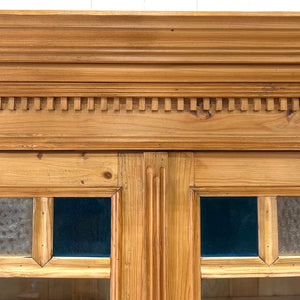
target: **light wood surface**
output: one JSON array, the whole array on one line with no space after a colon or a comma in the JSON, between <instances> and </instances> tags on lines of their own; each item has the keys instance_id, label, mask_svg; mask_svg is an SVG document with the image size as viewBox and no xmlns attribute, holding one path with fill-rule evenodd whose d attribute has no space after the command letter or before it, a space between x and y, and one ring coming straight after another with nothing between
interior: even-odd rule
<instances>
[{"instance_id":1,"label":"light wood surface","mask_svg":"<svg viewBox=\"0 0 300 300\"><path fill-rule=\"evenodd\" d=\"M0 187L34 187L38 188L53 187L72 187L76 188L81 187L117 187L117 174L118 162L116 153L70 153L25 152L19 152L15 153L9 152L0 152Z\"/></svg>"},{"instance_id":2,"label":"light wood surface","mask_svg":"<svg viewBox=\"0 0 300 300\"><path fill-rule=\"evenodd\" d=\"M199 152L195 154L195 182L198 187L224 187L228 189L231 187L248 187L246 188L256 187L257 193L256 195L260 195L260 186L262 190L266 187L281 187L299 187L300 171L300 156L298 152L211 152ZM276 191L270 194L275 196L278 191ZM284 192L288 192L287 188Z\"/></svg>"},{"instance_id":3,"label":"light wood surface","mask_svg":"<svg viewBox=\"0 0 300 300\"><path fill-rule=\"evenodd\" d=\"M258 257L242 258L244 257L227 257L222 258L214 257L210 258L206 257L201 258L201 274L202 278L239 278L262 277L299 277L300 271L300 261L299 256L293 256L289 257L288 256L284 257L280 257L276 262L269 266L263 261Z\"/></svg>"},{"instance_id":4,"label":"light wood surface","mask_svg":"<svg viewBox=\"0 0 300 300\"><path fill-rule=\"evenodd\" d=\"M258 202L258 215L259 237L259 255L262 260L269 266L277 260L279 256L278 239L278 227L277 204L277 197L258 197L257 204Z\"/></svg>"},{"instance_id":5,"label":"light wood surface","mask_svg":"<svg viewBox=\"0 0 300 300\"><path fill-rule=\"evenodd\" d=\"M142 13L128 12L124 13L52 12L23 12L1 12L0 29L0 63L0 146L2 150L171 150L299 150L299 88L300 37L299 14L279 13Z\"/></svg>"},{"instance_id":6,"label":"light wood surface","mask_svg":"<svg viewBox=\"0 0 300 300\"><path fill-rule=\"evenodd\" d=\"M110 291L110 296L111 300L117 300L121 298L122 273L122 263L121 265L122 259L122 226L123 228L122 219L122 199L121 195L122 195L120 190L119 190L113 194L111 198L112 207L111 212L111 256L110 254L111 260L111 273L110 280L111 278Z\"/></svg>"},{"instance_id":7,"label":"light wood surface","mask_svg":"<svg viewBox=\"0 0 300 300\"><path fill-rule=\"evenodd\" d=\"M10 62L93 63L143 63L178 64L187 63L191 64L240 63L254 63L258 64L275 63L299 63L299 13L235 13L225 12L221 13L181 12L87 12L32 12L28 11L18 12L5 12L1 12L0 32L3 37L0 43L1 49L1 62ZM293 40L293 48L289 42ZM55 40L55 46L51 43Z\"/></svg>"},{"instance_id":8,"label":"light wood surface","mask_svg":"<svg viewBox=\"0 0 300 300\"><path fill-rule=\"evenodd\" d=\"M146 257L144 221L143 188L144 176L143 153L119 153L119 176L118 181L122 189L122 245L121 268L122 272L121 277L122 286L120 299L147 299L147 286Z\"/></svg>"},{"instance_id":9,"label":"light wood surface","mask_svg":"<svg viewBox=\"0 0 300 300\"><path fill-rule=\"evenodd\" d=\"M300 257L278 257L275 195L300 195L300 139L299 135L300 97L300 13L115 12L0 11L0 197L36 197L33 230L33 258L15 257L0 257L1 277L111 278L111 300L134 300L201 299L201 278L236 278L251 277L254 292L257 277L300 276ZM112 197L111 240L111 258L51 258L51 231L52 197L71 195L75 197L102 196ZM200 195L226 196L259 196L259 257L241 258L201 258ZM72 281L74 295L84 289L83 285ZM232 297L248 297L232 285ZM87 289L98 290L97 284L91 283ZM270 297L268 293L251 296Z\"/></svg>"},{"instance_id":10,"label":"light wood surface","mask_svg":"<svg viewBox=\"0 0 300 300\"><path fill-rule=\"evenodd\" d=\"M54 257L42 268L36 261L31 258L18 257L14 256L6 257L0 256L0 269L2 277L26 277L39 278L37 277L46 278L110 278L110 258L64 258Z\"/></svg>"},{"instance_id":11,"label":"light wood surface","mask_svg":"<svg viewBox=\"0 0 300 300\"><path fill-rule=\"evenodd\" d=\"M42 267L52 258L53 252L53 229L54 207L54 198L41 197L39 198L34 198L33 217L33 226L32 249L32 258Z\"/></svg>"},{"instance_id":12,"label":"light wood surface","mask_svg":"<svg viewBox=\"0 0 300 300\"><path fill-rule=\"evenodd\" d=\"M167 186L168 184L166 207L166 279L167 299L193 299L194 295L199 295L200 291L200 281L194 288L194 294L192 295L194 281L192 282L190 259L191 255L191 246L189 242L190 234L190 197L189 186L194 185L194 174L193 153L183 152L170 152L168 160L168 167Z\"/></svg>"},{"instance_id":13,"label":"light wood surface","mask_svg":"<svg viewBox=\"0 0 300 300\"><path fill-rule=\"evenodd\" d=\"M166 173L168 169L168 154L161 152L148 152L144 154L145 180L145 194L144 198L145 216L146 255L147 271L147 299L151 299L166 300L166 227Z\"/></svg>"}]
</instances>

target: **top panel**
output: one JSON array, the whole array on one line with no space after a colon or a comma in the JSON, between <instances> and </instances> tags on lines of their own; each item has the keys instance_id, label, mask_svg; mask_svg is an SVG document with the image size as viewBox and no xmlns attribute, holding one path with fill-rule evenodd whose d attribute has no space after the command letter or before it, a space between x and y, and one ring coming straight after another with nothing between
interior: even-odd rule
<instances>
[{"instance_id":1,"label":"top panel","mask_svg":"<svg viewBox=\"0 0 300 300\"><path fill-rule=\"evenodd\" d=\"M0 11L0 150L217 150L300 150L299 128L300 102L300 13L178 13L48 12Z\"/></svg>"},{"instance_id":2,"label":"top panel","mask_svg":"<svg viewBox=\"0 0 300 300\"><path fill-rule=\"evenodd\" d=\"M1 11L0 16L0 62L15 63L50 63L113 63L162 64L166 67L168 63L177 64L230 64L234 63L247 64L300 63L300 57L300 13L245 13L157 12L71 12ZM193 72L194 81L199 81L197 73L210 71L203 67L195 66L190 69L186 68L180 76L193 80L189 73ZM216 72L214 76L226 76L230 73L233 81L239 81L239 74L230 71L230 67L225 65ZM159 77L153 73L150 81L167 80L168 76ZM97 77L96 81L109 81L114 79L109 77L104 80L104 74ZM284 70L277 69L278 79L282 79ZM255 80L254 72L250 68L247 72ZM43 81L37 76L34 81ZM266 75L266 82L271 75ZM4 78L2 71L0 79ZM108 66L113 70L114 66ZM132 69L135 73L139 71ZM295 79L299 79L299 74Z\"/></svg>"}]
</instances>

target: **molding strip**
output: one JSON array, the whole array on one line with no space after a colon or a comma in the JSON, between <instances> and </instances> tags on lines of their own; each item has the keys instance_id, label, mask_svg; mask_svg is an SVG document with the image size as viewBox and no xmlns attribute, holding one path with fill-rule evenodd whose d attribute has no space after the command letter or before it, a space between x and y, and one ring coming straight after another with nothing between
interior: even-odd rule
<instances>
[{"instance_id":1,"label":"molding strip","mask_svg":"<svg viewBox=\"0 0 300 300\"><path fill-rule=\"evenodd\" d=\"M103 113L109 111L113 111L117 113L120 111L125 112L142 112L147 111L155 113L159 111L170 112L185 112L206 111L218 113L223 112L251 112L255 113L264 112L278 112L289 111L293 112L298 111L300 106L299 97L260 98L256 97L247 98L243 97L174 97L27 97L0 97L0 110L19 111L50 111L73 111L77 112L84 111L99 111Z\"/></svg>"},{"instance_id":2,"label":"molding strip","mask_svg":"<svg viewBox=\"0 0 300 300\"><path fill-rule=\"evenodd\" d=\"M153 299L162 300L166 300L166 267L165 263L166 255L165 237L166 211L166 173L165 162L161 163L159 159L166 160L164 153L152 154L148 152L145 156L145 162L147 166L148 162L151 166L146 167L145 182L146 184L144 209L145 207L145 225L146 249L147 289L147 299L151 300Z\"/></svg>"}]
</instances>

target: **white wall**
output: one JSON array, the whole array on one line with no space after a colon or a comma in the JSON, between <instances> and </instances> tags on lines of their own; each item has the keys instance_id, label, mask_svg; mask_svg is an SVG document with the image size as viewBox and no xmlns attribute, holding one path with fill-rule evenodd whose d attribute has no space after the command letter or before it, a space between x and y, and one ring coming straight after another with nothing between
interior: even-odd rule
<instances>
[{"instance_id":1,"label":"white wall","mask_svg":"<svg viewBox=\"0 0 300 300\"><path fill-rule=\"evenodd\" d=\"M186 11L270 11L300 11L300 0L0 0L0 9L21 9L74 10L153 10Z\"/></svg>"}]
</instances>

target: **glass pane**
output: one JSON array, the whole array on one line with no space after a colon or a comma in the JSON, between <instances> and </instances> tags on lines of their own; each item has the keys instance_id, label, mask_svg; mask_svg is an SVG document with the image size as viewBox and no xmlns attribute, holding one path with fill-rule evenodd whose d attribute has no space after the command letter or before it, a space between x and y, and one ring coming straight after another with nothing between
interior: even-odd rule
<instances>
[{"instance_id":1,"label":"glass pane","mask_svg":"<svg viewBox=\"0 0 300 300\"><path fill-rule=\"evenodd\" d=\"M111 224L111 198L54 198L54 256L110 256Z\"/></svg>"},{"instance_id":2,"label":"glass pane","mask_svg":"<svg viewBox=\"0 0 300 300\"><path fill-rule=\"evenodd\" d=\"M236 300L251 300L249 299L269 300L273 299L280 300L293 300L300 299L300 278L240 278L238 279L206 279L202 280L202 300L223 300L227 299Z\"/></svg>"},{"instance_id":3,"label":"glass pane","mask_svg":"<svg viewBox=\"0 0 300 300\"><path fill-rule=\"evenodd\" d=\"M201 256L258 256L258 230L257 207L257 197L201 197Z\"/></svg>"},{"instance_id":4,"label":"glass pane","mask_svg":"<svg viewBox=\"0 0 300 300\"><path fill-rule=\"evenodd\" d=\"M278 226L279 250L280 254L291 255L300 254L300 197L277 197L278 209Z\"/></svg>"},{"instance_id":5,"label":"glass pane","mask_svg":"<svg viewBox=\"0 0 300 300\"><path fill-rule=\"evenodd\" d=\"M54 300L72 300L76 299L89 300L110 300L110 279L43 279L21 278L0 278L0 300L23 300L27 299Z\"/></svg>"},{"instance_id":6,"label":"glass pane","mask_svg":"<svg viewBox=\"0 0 300 300\"><path fill-rule=\"evenodd\" d=\"M17 255L32 256L32 229L33 207L33 198L0 198L0 255Z\"/></svg>"}]
</instances>

